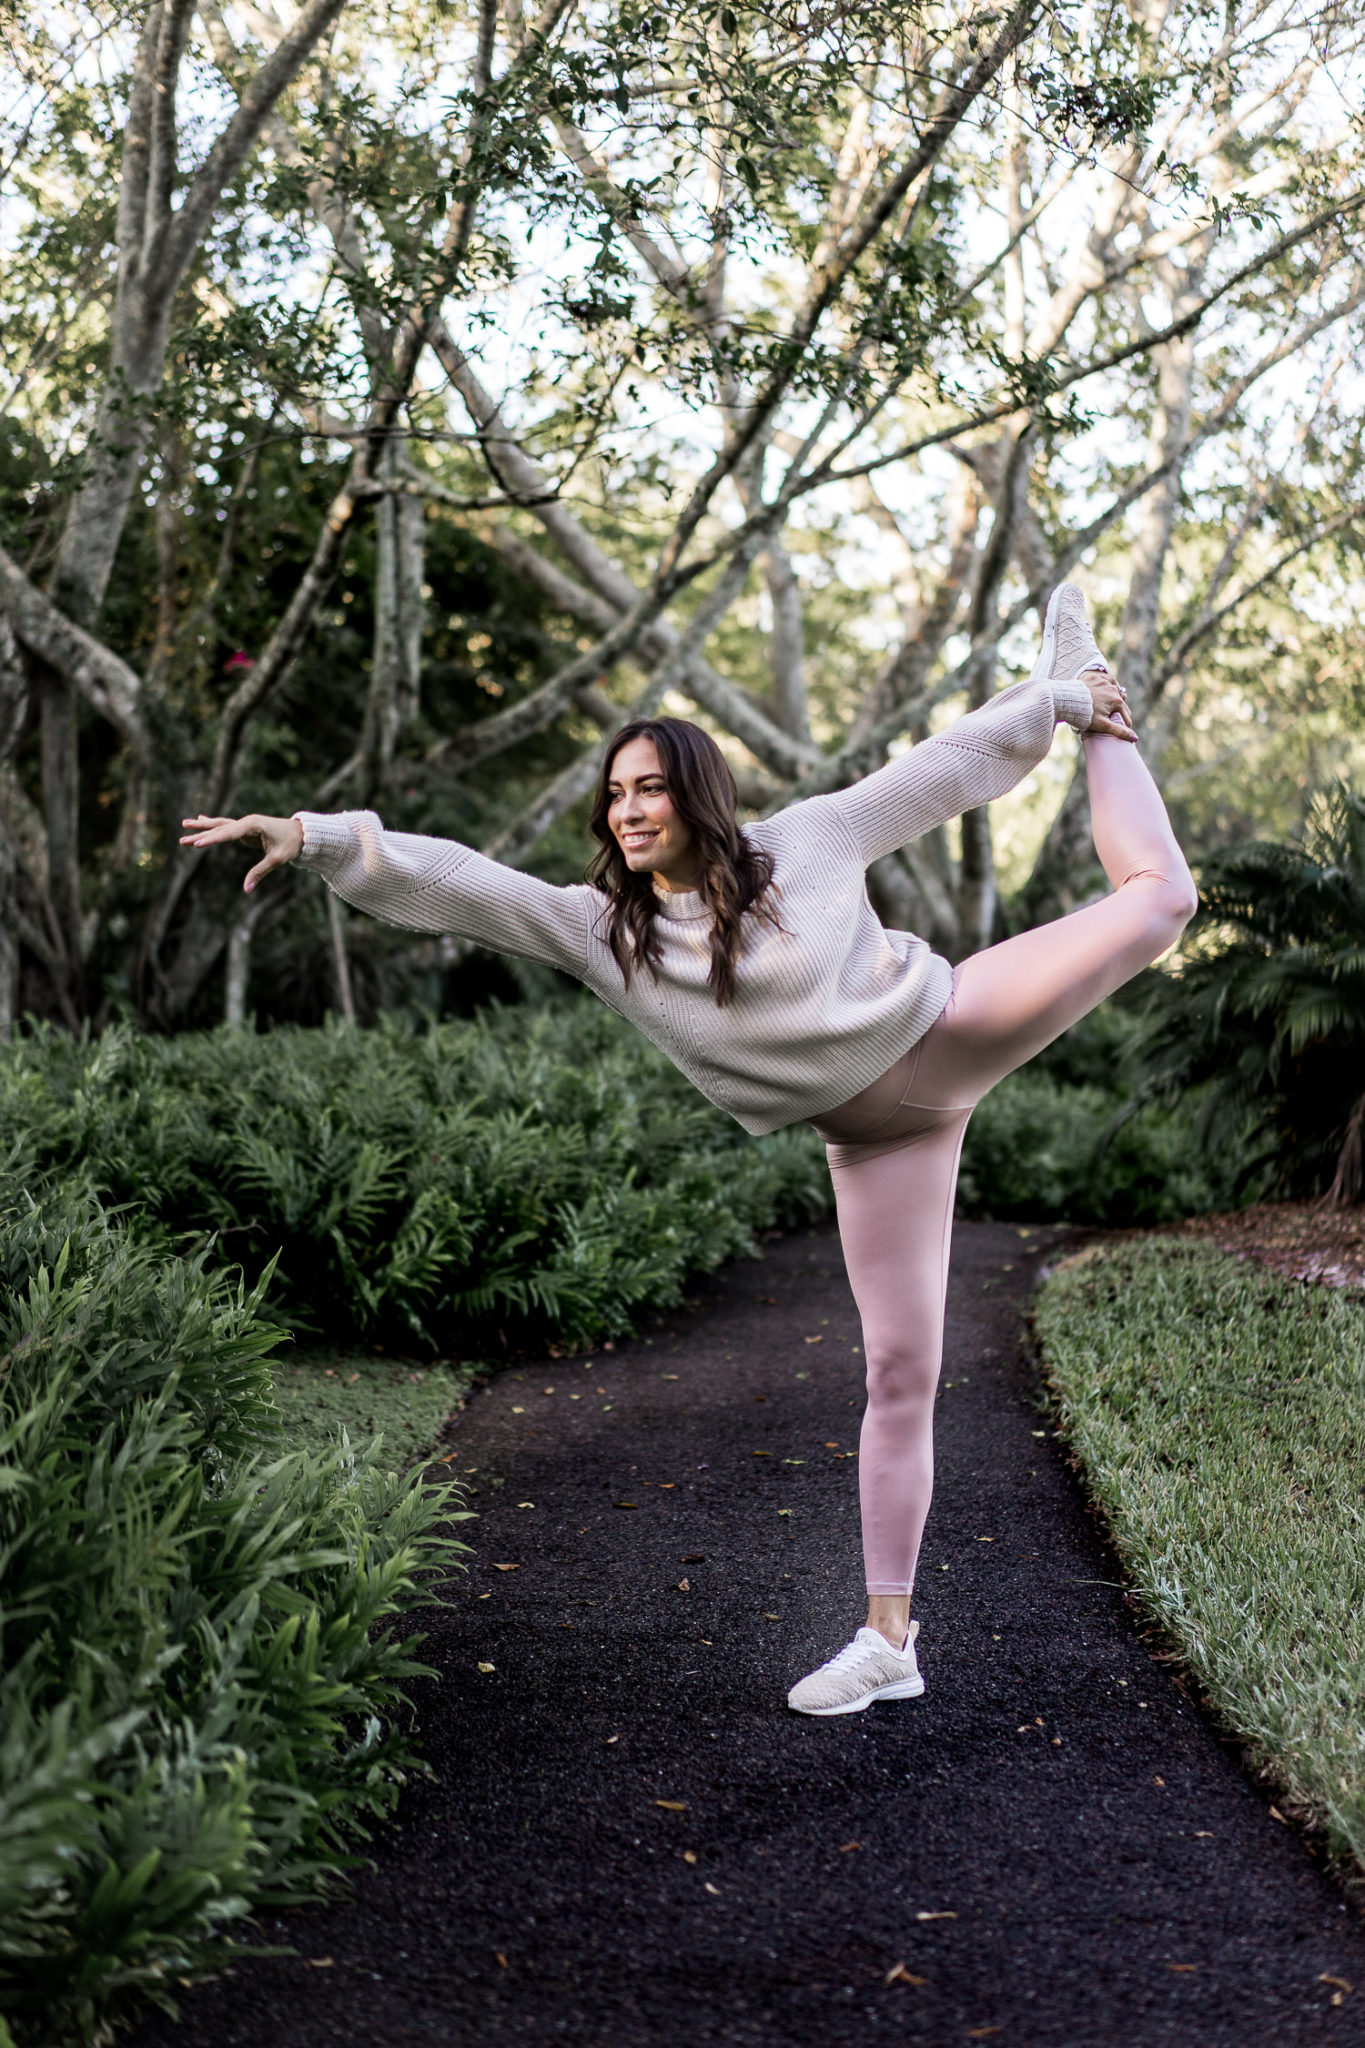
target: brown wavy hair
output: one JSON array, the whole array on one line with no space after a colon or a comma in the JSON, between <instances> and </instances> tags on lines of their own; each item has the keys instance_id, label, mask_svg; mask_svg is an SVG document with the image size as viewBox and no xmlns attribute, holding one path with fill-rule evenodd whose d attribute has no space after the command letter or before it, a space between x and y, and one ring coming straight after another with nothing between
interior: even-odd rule
<instances>
[{"instance_id":1,"label":"brown wavy hair","mask_svg":"<svg viewBox=\"0 0 1365 2048\"><path fill-rule=\"evenodd\" d=\"M752 909L764 923L781 931L772 896L774 866L770 855L748 843L737 822L738 793L732 773L715 741L701 728L683 719L661 717L630 722L616 734L599 776L589 823L600 846L588 869L588 879L610 899L606 937L628 988L634 968L645 963L655 975L662 950L656 927L658 903L651 872L632 872L608 823L613 765L621 749L637 738L651 739L658 753L665 787L677 814L690 830L701 862L697 890L712 919L708 983L719 1007L732 1000L743 939L741 916Z\"/></svg>"}]
</instances>

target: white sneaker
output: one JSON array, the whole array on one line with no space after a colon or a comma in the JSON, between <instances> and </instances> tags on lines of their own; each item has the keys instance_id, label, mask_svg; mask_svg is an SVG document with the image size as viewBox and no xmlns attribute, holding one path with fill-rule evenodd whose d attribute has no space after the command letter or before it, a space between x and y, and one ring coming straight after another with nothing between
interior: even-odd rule
<instances>
[{"instance_id":1,"label":"white sneaker","mask_svg":"<svg viewBox=\"0 0 1365 2048\"><path fill-rule=\"evenodd\" d=\"M861 1711L877 1699L915 1698L924 1692L924 1681L917 1667L914 1643L920 1624L912 1620L903 1650L896 1650L879 1631L863 1625L851 1642L823 1665L793 1686L788 1696L788 1706L797 1712L825 1716Z\"/></svg>"},{"instance_id":2,"label":"white sneaker","mask_svg":"<svg viewBox=\"0 0 1365 2048\"><path fill-rule=\"evenodd\" d=\"M1097 669L1112 676L1111 665L1098 647L1091 628L1083 595L1077 586L1064 582L1052 592L1046 609L1041 650L1030 677L1032 681L1074 682L1089 671Z\"/></svg>"}]
</instances>

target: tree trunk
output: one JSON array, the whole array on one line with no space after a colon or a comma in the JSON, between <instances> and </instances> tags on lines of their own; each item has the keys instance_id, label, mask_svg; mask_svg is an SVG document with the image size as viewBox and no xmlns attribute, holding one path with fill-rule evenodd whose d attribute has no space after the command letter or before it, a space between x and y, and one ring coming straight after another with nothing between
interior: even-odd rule
<instances>
[{"instance_id":1,"label":"tree trunk","mask_svg":"<svg viewBox=\"0 0 1365 2048\"><path fill-rule=\"evenodd\" d=\"M424 620L425 534L423 500L401 492L381 496L376 507L375 619L372 674L362 742L362 798L367 805L390 784L397 743L415 719L420 703L421 647ZM397 476L401 460L401 443L395 439L387 445L380 465L380 476L388 480Z\"/></svg>"},{"instance_id":2,"label":"tree trunk","mask_svg":"<svg viewBox=\"0 0 1365 2048\"><path fill-rule=\"evenodd\" d=\"M256 927L266 904L266 898L258 892L239 912L229 931L226 952L223 1023L229 1028L244 1028L247 1018L246 999L249 982L252 944Z\"/></svg>"},{"instance_id":3,"label":"tree trunk","mask_svg":"<svg viewBox=\"0 0 1365 2048\"><path fill-rule=\"evenodd\" d=\"M809 730L802 593L785 547L776 539L766 554L767 583L772 606L771 661L777 719L785 731L800 741L809 740Z\"/></svg>"},{"instance_id":4,"label":"tree trunk","mask_svg":"<svg viewBox=\"0 0 1365 2048\"><path fill-rule=\"evenodd\" d=\"M1131 552L1132 570L1120 633L1116 665L1140 734L1155 708L1152 680L1164 569L1181 498L1183 465L1179 455L1189 441L1194 360L1192 335L1162 345L1152 352L1157 368L1157 394L1146 457L1149 470L1169 462L1170 469L1142 499ZM1106 886L1091 841L1088 789L1083 768L1079 766L1037 859L1024 894L1028 913L1034 922L1066 913ZM1189 272L1172 272L1172 317L1177 318L1197 301L1202 268L1192 264Z\"/></svg>"},{"instance_id":5,"label":"tree trunk","mask_svg":"<svg viewBox=\"0 0 1365 2048\"><path fill-rule=\"evenodd\" d=\"M77 693L67 678L43 662L34 661L40 714L43 811L48 850L49 887L63 955L62 968L68 997L79 1013L83 1007L83 945L79 850L79 772L77 738Z\"/></svg>"},{"instance_id":6,"label":"tree trunk","mask_svg":"<svg viewBox=\"0 0 1365 2048\"><path fill-rule=\"evenodd\" d=\"M983 708L995 691L996 648L991 628L998 627L998 594L1013 551L1019 514L1024 501L1034 436L1028 425L1011 438L995 500L995 519L983 553L968 615L968 632L973 643L986 639L971 667L967 689L968 711ZM978 952L992 942L998 901L989 810L982 806L964 813L961 820L961 855L958 894L962 953Z\"/></svg>"},{"instance_id":7,"label":"tree trunk","mask_svg":"<svg viewBox=\"0 0 1365 2048\"><path fill-rule=\"evenodd\" d=\"M337 1003L340 1013L347 1024L354 1026L357 1020L352 991L343 918L339 899L331 889L326 888L327 912Z\"/></svg>"}]
</instances>

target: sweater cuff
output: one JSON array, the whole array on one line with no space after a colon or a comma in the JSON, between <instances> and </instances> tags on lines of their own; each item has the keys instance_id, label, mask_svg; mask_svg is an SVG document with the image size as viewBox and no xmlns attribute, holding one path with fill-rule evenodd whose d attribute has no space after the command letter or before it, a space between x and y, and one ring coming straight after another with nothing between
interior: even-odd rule
<instances>
[{"instance_id":1,"label":"sweater cuff","mask_svg":"<svg viewBox=\"0 0 1365 2048\"><path fill-rule=\"evenodd\" d=\"M1079 736L1085 733L1093 721L1094 703L1088 687L1078 681L1065 681L1054 679L1051 683L1055 717L1069 724Z\"/></svg>"},{"instance_id":2,"label":"sweater cuff","mask_svg":"<svg viewBox=\"0 0 1365 2048\"><path fill-rule=\"evenodd\" d=\"M344 816L300 811L292 815L303 829L303 847L298 859L299 864L326 874L355 850L355 836Z\"/></svg>"}]
</instances>

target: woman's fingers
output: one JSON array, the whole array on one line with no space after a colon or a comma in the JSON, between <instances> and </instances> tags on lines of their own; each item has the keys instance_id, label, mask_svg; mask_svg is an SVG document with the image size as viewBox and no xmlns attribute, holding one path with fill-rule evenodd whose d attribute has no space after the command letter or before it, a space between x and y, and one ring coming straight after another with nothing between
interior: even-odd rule
<instances>
[{"instance_id":1,"label":"woman's fingers","mask_svg":"<svg viewBox=\"0 0 1365 2048\"><path fill-rule=\"evenodd\" d=\"M182 826L188 829L178 842L183 846L202 847L229 842L246 837L259 836L258 830L246 820L202 816L182 820Z\"/></svg>"},{"instance_id":2,"label":"woman's fingers","mask_svg":"<svg viewBox=\"0 0 1365 2048\"><path fill-rule=\"evenodd\" d=\"M287 847L277 842L267 842L265 854L248 872L243 881L243 888L246 893L251 893L259 881L276 869L289 863L294 855Z\"/></svg>"},{"instance_id":3,"label":"woman's fingers","mask_svg":"<svg viewBox=\"0 0 1365 2048\"><path fill-rule=\"evenodd\" d=\"M1131 742L1136 740L1136 733L1126 698L1111 673L1101 677L1097 674L1093 680L1088 679L1094 707L1094 716L1089 730L1093 733L1123 738Z\"/></svg>"}]
</instances>

